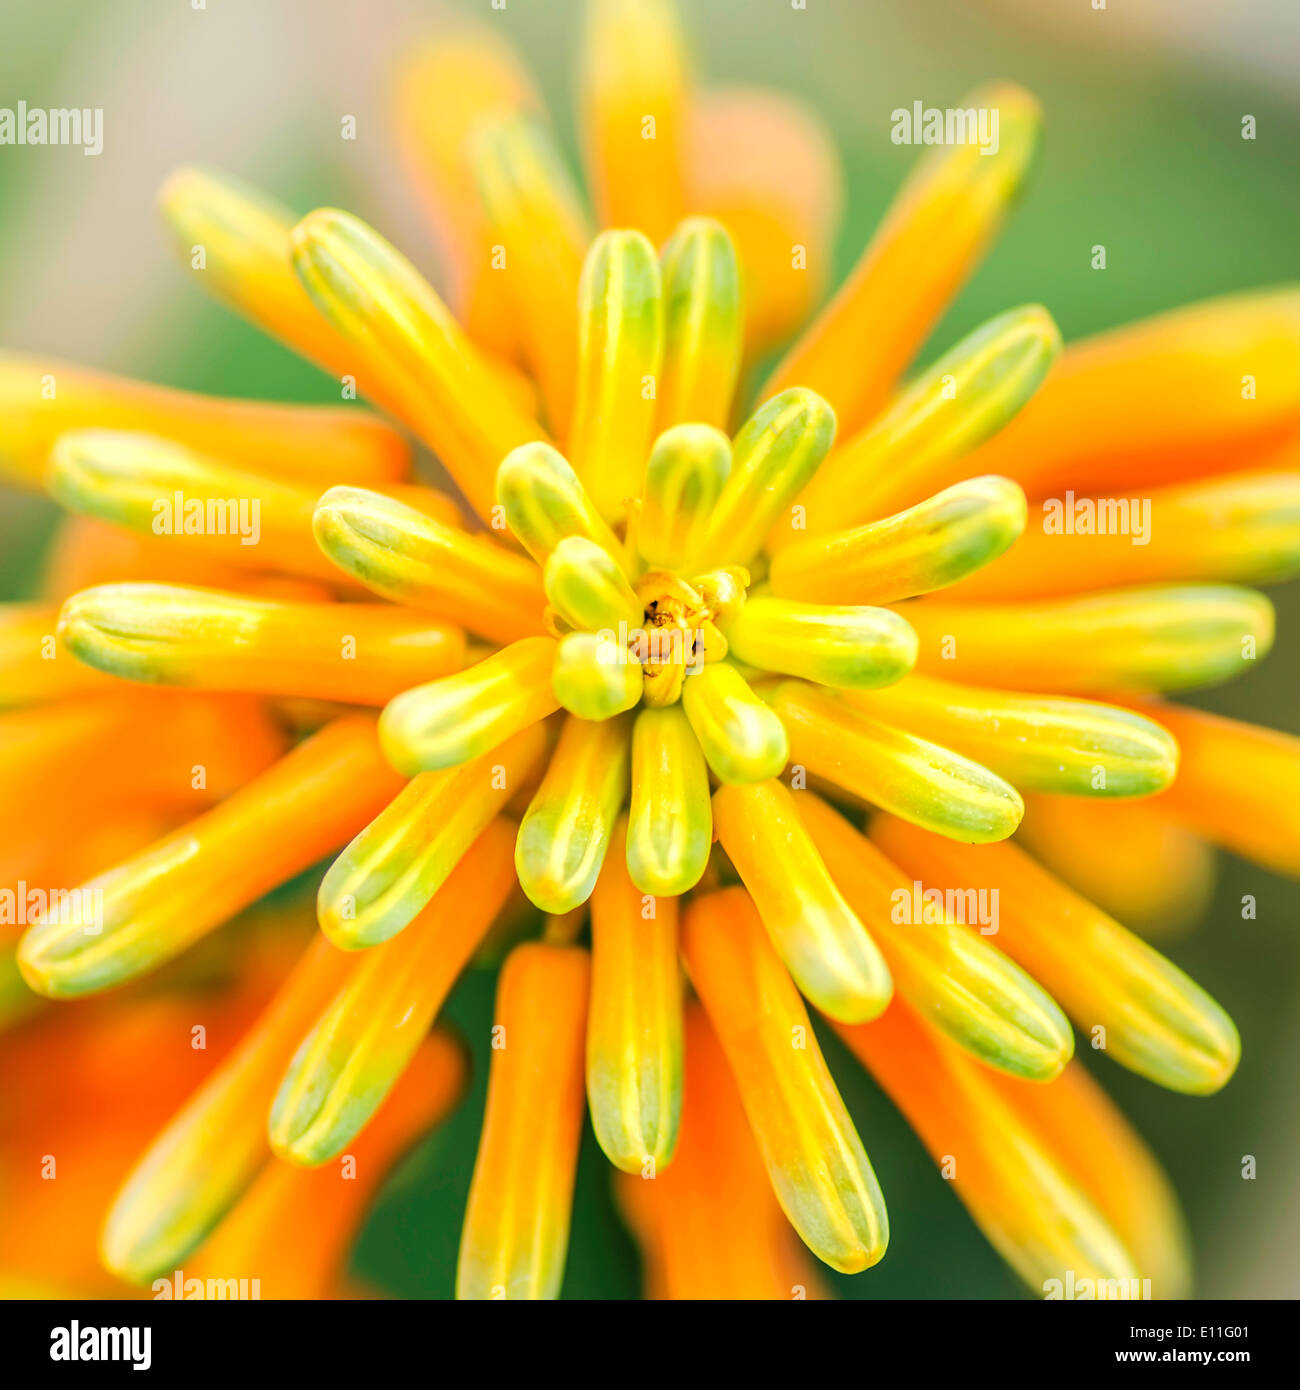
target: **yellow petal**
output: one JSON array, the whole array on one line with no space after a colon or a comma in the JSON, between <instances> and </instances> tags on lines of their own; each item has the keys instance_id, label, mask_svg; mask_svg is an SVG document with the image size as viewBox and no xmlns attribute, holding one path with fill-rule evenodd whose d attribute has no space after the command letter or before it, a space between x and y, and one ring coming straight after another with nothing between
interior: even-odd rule
<instances>
[{"instance_id":1,"label":"yellow petal","mask_svg":"<svg viewBox=\"0 0 1300 1390\"><path fill-rule=\"evenodd\" d=\"M1006 426L1040 387L1061 348L1060 333L1044 307L1030 304L998 315L969 334L901 390L880 417L854 435L845 437L800 499L805 530L820 536L918 505L937 491L990 470L971 467L966 459L972 450ZM800 539L800 532L777 527L770 538L775 548Z\"/></svg>"},{"instance_id":2,"label":"yellow petal","mask_svg":"<svg viewBox=\"0 0 1300 1390\"><path fill-rule=\"evenodd\" d=\"M364 354L320 315L294 273L290 257L292 232L298 215L240 180L218 170L184 166L171 174L159 192L158 202L180 262L187 267L199 287L337 378L356 377ZM385 375L375 365L365 376L367 396L381 406L400 414L400 396L387 397Z\"/></svg>"},{"instance_id":3,"label":"yellow petal","mask_svg":"<svg viewBox=\"0 0 1300 1390\"><path fill-rule=\"evenodd\" d=\"M780 772L787 760L788 740L780 719L757 697L733 666L724 661L707 664L697 673L687 675L682 692L682 706L712 771L722 782L740 784L764 781Z\"/></svg>"},{"instance_id":4,"label":"yellow petal","mask_svg":"<svg viewBox=\"0 0 1300 1390\"><path fill-rule=\"evenodd\" d=\"M568 437L578 359L578 298L580 275L589 235L580 200L549 130L533 115L517 112L486 118L477 125L470 147L477 189L492 239L492 271L512 308L525 361L541 388L549 429L560 442Z\"/></svg>"},{"instance_id":5,"label":"yellow petal","mask_svg":"<svg viewBox=\"0 0 1300 1390\"><path fill-rule=\"evenodd\" d=\"M732 466L731 442L721 431L706 424L690 423L672 426L657 438L647 463L640 504L634 521L637 549L651 566L669 571L678 570L702 550L713 513Z\"/></svg>"},{"instance_id":6,"label":"yellow petal","mask_svg":"<svg viewBox=\"0 0 1300 1390\"><path fill-rule=\"evenodd\" d=\"M609 231L596 238L586 256L579 288L579 362L569 453L574 468L605 518L620 519L640 489L656 407L656 391L663 348L663 306L659 264L653 245L638 231Z\"/></svg>"},{"instance_id":7,"label":"yellow petal","mask_svg":"<svg viewBox=\"0 0 1300 1390\"><path fill-rule=\"evenodd\" d=\"M47 489L63 507L159 539L156 544L197 552L242 569L273 570L337 583L341 579L312 538L312 514L320 488L246 471L158 436L123 431L79 430L59 436L52 449L45 480ZM449 497L433 489L410 487L400 490L414 504L444 524L455 526L459 511Z\"/></svg>"},{"instance_id":8,"label":"yellow petal","mask_svg":"<svg viewBox=\"0 0 1300 1390\"><path fill-rule=\"evenodd\" d=\"M570 464L551 446L537 442L519 447L502 461L496 477L496 498L510 530L539 565L543 565L561 540L571 535L590 539L617 558L623 548L598 511Z\"/></svg>"},{"instance_id":9,"label":"yellow petal","mask_svg":"<svg viewBox=\"0 0 1300 1390\"><path fill-rule=\"evenodd\" d=\"M493 641L506 643L541 632L544 597L537 569L529 561L482 535L470 535L395 499L358 488L329 488L315 505L312 523L316 542L330 562L362 584L394 602L432 610Z\"/></svg>"},{"instance_id":10,"label":"yellow petal","mask_svg":"<svg viewBox=\"0 0 1300 1390\"><path fill-rule=\"evenodd\" d=\"M135 681L220 691L236 691L381 705L423 678L460 670L465 656L464 633L449 624L387 605L277 602L182 586L146 584L109 584L83 591L65 602L59 618L59 641L80 661L115 676Z\"/></svg>"},{"instance_id":11,"label":"yellow petal","mask_svg":"<svg viewBox=\"0 0 1300 1390\"><path fill-rule=\"evenodd\" d=\"M642 668L611 633L574 632L565 635L558 643L552 679L552 689L559 704L572 714L586 720L601 721L633 708L642 698L644 682Z\"/></svg>"},{"instance_id":12,"label":"yellow petal","mask_svg":"<svg viewBox=\"0 0 1300 1390\"><path fill-rule=\"evenodd\" d=\"M626 796L631 723L627 715L594 723L571 715L566 718L557 747L542 782L520 825L515 861L520 884L531 901L545 912L561 915L589 899L607 851L614 824Z\"/></svg>"},{"instance_id":13,"label":"yellow petal","mask_svg":"<svg viewBox=\"0 0 1300 1390\"><path fill-rule=\"evenodd\" d=\"M416 1053L447 993L505 902L511 887L509 868L514 823L498 819L486 828L413 923L395 938L363 954L347 982L313 1023L283 1074L270 1111L268 1136L276 1156L304 1166L316 1166L341 1153L363 1128Z\"/></svg>"},{"instance_id":14,"label":"yellow petal","mask_svg":"<svg viewBox=\"0 0 1300 1390\"><path fill-rule=\"evenodd\" d=\"M714 509L704 552L709 564L746 564L757 554L769 530L806 485L830 449L836 430L835 415L825 401L807 389L793 388L768 401L746 423L734 440L733 466Z\"/></svg>"},{"instance_id":15,"label":"yellow petal","mask_svg":"<svg viewBox=\"0 0 1300 1390\"><path fill-rule=\"evenodd\" d=\"M460 673L407 690L389 702L380 718L379 732L384 751L393 766L407 776L461 764L491 750L513 734L541 720L558 708L550 683L557 643L547 637L531 637L515 642Z\"/></svg>"},{"instance_id":16,"label":"yellow petal","mask_svg":"<svg viewBox=\"0 0 1300 1390\"><path fill-rule=\"evenodd\" d=\"M450 769L420 774L354 838L324 876L318 893L317 908L321 928L339 947L350 950L375 946L406 928L447 881L449 875L504 805L524 787L541 762L548 744L544 725L535 724L510 737L501 746L475 760Z\"/></svg>"},{"instance_id":17,"label":"yellow petal","mask_svg":"<svg viewBox=\"0 0 1300 1390\"><path fill-rule=\"evenodd\" d=\"M677 902L673 897L647 899L627 875L626 820L617 825L591 900L592 958L590 1011L586 1042L587 1095L593 1128L604 1153L617 1168L653 1181L672 1158L677 1138L683 1090L682 984L678 958Z\"/></svg>"},{"instance_id":18,"label":"yellow petal","mask_svg":"<svg viewBox=\"0 0 1300 1390\"><path fill-rule=\"evenodd\" d=\"M62 911L30 928L20 945L19 964L30 987L49 998L71 998L107 989L147 973L178 954L274 888L304 870L347 840L397 792L397 780L381 758L372 718L351 715L329 725L213 809L156 842L146 850L80 887L71 911Z\"/></svg>"},{"instance_id":19,"label":"yellow petal","mask_svg":"<svg viewBox=\"0 0 1300 1390\"><path fill-rule=\"evenodd\" d=\"M593 541L581 536L568 536L561 540L547 559L544 569L544 584L547 598L560 617L572 627L594 633L606 628L618 633L621 624L625 633L639 626L643 618L643 607L621 567L607 551Z\"/></svg>"},{"instance_id":20,"label":"yellow petal","mask_svg":"<svg viewBox=\"0 0 1300 1390\"><path fill-rule=\"evenodd\" d=\"M433 449L481 518L491 520L494 469L511 449L542 434L536 422L522 413L441 300L408 260L366 224L347 213L325 207L312 212L292 230L293 268L319 311L356 347L371 376L383 379L385 400L400 402L400 416ZM368 376L362 375L357 384L363 393L368 390Z\"/></svg>"},{"instance_id":21,"label":"yellow petal","mask_svg":"<svg viewBox=\"0 0 1300 1390\"><path fill-rule=\"evenodd\" d=\"M769 1300L826 1297L807 1253L784 1218L770 1184L724 1054L697 1000L686 1005L686 1084L680 1139L672 1165L651 1182L631 1173L615 1175L615 1193L621 1211L639 1241L646 1264L646 1297L677 1300L724 1299Z\"/></svg>"},{"instance_id":22,"label":"yellow petal","mask_svg":"<svg viewBox=\"0 0 1300 1390\"><path fill-rule=\"evenodd\" d=\"M1027 505L1020 488L1006 479L987 477L961 482L896 515L863 525L797 541L776 552L769 578L774 592L790 598L863 603L888 603L947 587L998 558L1017 540L1026 525Z\"/></svg>"},{"instance_id":23,"label":"yellow petal","mask_svg":"<svg viewBox=\"0 0 1300 1390\"><path fill-rule=\"evenodd\" d=\"M772 695L772 706L790 735L790 762L846 791L942 835L978 844L1002 840L1014 832L1023 814L1023 802L1016 790L983 766L938 745L868 717L843 698L800 682L786 681Z\"/></svg>"},{"instance_id":24,"label":"yellow petal","mask_svg":"<svg viewBox=\"0 0 1300 1390\"><path fill-rule=\"evenodd\" d=\"M742 889L732 889L693 901L683 922L683 949L690 976L724 1048L777 1198L793 1227L816 1256L842 1273L857 1273L882 1258L888 1242L888 1220L881 1191L863 1146L826 1066L800 997L768 940L752 902Z\"/></svg>"},{"instance_id":25,"label":"yellow petal","mask_svg":"<svg viewBox=\"0 0 1300 1390\"><path fill-rule=\"evenodd\" d=\"M957 751L1026 790L1112 798L1144 796L1160 791L1172 782L1178 767L1178 745L1158 724L1125 708L1064 697L1026 695L912 676L887 689L845 696L847 702L870 716Z\"/></svg>"},{"instance_id":26,"label":"yellow petal","mask_svg":"<svg viewBox=\"0 0 1300 1390\"><path fill-rule=\"evenodd\" d=\"M687 422L697 422L721 429L727 425L741 361L744 333L739 271L735 248L725 226L711 218L691 217L679 224L661 253L664 321L663 366L658 385L657 431Z\"/></svg>"},{"instance_id":27,"label":"yellow petal","mask_svg":"<svg viewBox=\"0 0 1300 1390\"><path fill-rule=\"evenodd\" d=\"M999 604L952 604L932 598L908 605L904 613L920 639L918 670L970 683L1088 695L1124 691L1173 690L1214 683L1243 674L1271 649L1274 633L1274 611L1268 599L1252 590L1225 585L1169 585L1034 602Z\"/></svg>"},{"instance_id":28,"label":"yellow petal","mask_svg":"<svg viewBox=\"0 0 1300 1390\"><path fill-rule=\"evenodd\" d=\"M777 367L762 392L765 397L795 384L806 385L828 399L847 430L858 428L883 404L891 387L981 257L1020 187L1035 150L1041 111L1029 93L1006 83L975 90L961 104L962 110L986 111L990 130L996 112L996 148L973 141L936 149L915 168L843 287Z\"/></svg>"},{"instance_id":29,"label":"yellow petal","mask_svg":"<svg viewBox=\"0 0 1300 1390\"><path fill-rule=\"evenodd\" d=\"M890 1001L893 985L890 971L871 935L837 888L800 817L793 795L777 779L749 786L722 786L713 797L714 819L719 840L752 897L778 955L805 997L827 1015L848 1022L863 1022L880 1014Z\"/></svg>"},{"instance_id":30,"label":"yellow petal","mask_svg":"<svg viewBox=\"0 0 1300 1390\"><path fill-rule=\"evenodd\" d=\"M630 814L627 836L627 866L632 882L645 894L670 898L684 893L700 881L707 865L713 838L707 763L680 703L638 711L633 732Z\"/></svg>"},{"instance_id":31,"label":"yellow petal","mask_svg":"<svg viewBox=\"0 0 1300 1390\"><path fill-rule=\"evenodd\" d=\"M928 887L951 888L980 883L999 890L999 945L1055 996L1097 1049L1158 1084L1189 1094L1211 1094L1227 1083L1239 1060L1240 1043L1236 1028L1221 1007L1177 967L1053 877L1014 844L973 848L938 838L889 816L872 821L871 837L893 861Z\"/></svg>"},{"instance_id":32,"label":"yellow petal","mask_svg":"<svg viewBox=\"0 0 1300 1390\"><path fill-rule=\"evenodd\" d=\"M1013 1075L1042 1082L1059 1074L1074 1052L1073 1033L1061 1009L1030 976L994 947L999 923L998 900L976 885L965 885L948 903L926 902L919 888L834 809L810 792L795 797L798 813L837 888L880 947L900 995L924 1019L982 1062Z\"/></svg>"},{"instance_id":33,"label":"yellow petal","mask_svg":"<svg viewBox=\"0 0 1300 1390\"><path fill-rule=\"evenodd\" d=\"M916 637L904 618L883 608L814 604L763 595L752 597L724 630L733 656L748 665L796 676L829 686L858 689L886 685L903 677L915 662Z\"/></svg>"}]
</instances>

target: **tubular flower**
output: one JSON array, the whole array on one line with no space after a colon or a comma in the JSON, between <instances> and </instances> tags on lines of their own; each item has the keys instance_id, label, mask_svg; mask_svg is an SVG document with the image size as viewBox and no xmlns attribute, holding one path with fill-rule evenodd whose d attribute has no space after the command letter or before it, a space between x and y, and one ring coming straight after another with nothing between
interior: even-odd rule
<instances>
[{"instance_id":1,"label":"tubular flower","mask_svg":"<svg viewBox=\"0 0 1300 1390\"><path fill-rule=\"evenodd\" d=\"M595 0L581 82L593 225L522 66L492 39L469 32L418 51L398 85L408 155L448 262L449 304L377 230L336 208L296 216L220 173L181 171L163 189L162 210L180 245L205 241L206 288L370 399L437 454L467 507L412 480L406 436L363 413L204 400L32 359L0 359L0 469L74 511L40 599L0 614L0 780L16 792L83 776L88 823L111 817L116 837L67 843L62 798L37 790L0 851L9 880L41 874L67 892L9 916L0 1019L20 985L54 1000L115 988L225 939L225 922L323 857L315 939L272 1002L149 1147L107 1211L101 1245L106 1268L138 1283L192 1254L208 1268L263 1256L272 1220L304 1221L353 1141L389 1153L455 1101L464 1057L433 1025L462 970L503 951L483 1127L463 1231L455 1290L461 1298L555 1298L563 1282L584 1104L659 1297L803 1297L823 1291L791 1236L838 1273L863 1272L887 1253L890 1154L870 1156L822 1053L808 1006L838 1032L911 1122L990 1241L1035 1292L1072 1272L1182 1292L1190 1276L1179 1214L1155 1162L1073 1060L1075 1025L1119 1064L1172 1091L1205 1095L1226 1084L1240 1055L1235 1025L1207 992L1124 925L1166 921L1187 905L1141 897L1130 862L1094 849L1111 825L1137 825L1165 864L1205 867L1206 840L1300 873L1300 822L1286 814L1300 770L1296 740L1160 702L1159 695L1244 673L1273 643L1272 607L1248 587L1300 570L1293 454L1300 441L1300 291L1229 298L1064 349L1048 310L1033 304L998 315L902 382L902 374L996 231L1033 158L1037 103L1010 85L975 94L1002 113L999 149L941 148L922 162L846 282L748 400L736 394L743 371L807 315L816 280L790 272L789 242L826 250L836 191L821 128L782 101L698 90L668 0ZM757 135L807 176L781 180L741 155ZM1238 411L1230 384L1249 370L1278 386ZM185 780L122 773L159 747ZM1097 518L1149 531L1132 555ZM1133 477L1150 486L1150 507L1108 493ZM343 1227L325 1223L321 1258L337 1259ZM662 137L644 144L632 124L649 111Z\"/></svg>"}]
</instances>

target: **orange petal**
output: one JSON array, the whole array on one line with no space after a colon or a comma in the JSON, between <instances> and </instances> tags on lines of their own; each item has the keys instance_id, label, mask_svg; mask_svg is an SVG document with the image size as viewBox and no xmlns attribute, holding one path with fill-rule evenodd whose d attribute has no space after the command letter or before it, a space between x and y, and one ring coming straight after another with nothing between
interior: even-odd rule
<instances>
[{"instance_id":1,"label":"orange petal","mask_svg":"<svg viewBox=\"0 0 1300 1390\"><path fill-rule=\"evenodd\" d=\"M567 1250L570 1212L585 1098L583 1057L590 970L587 952L571 947L532 943L518 947L505 962L498 987L493 1033L493 1054L483 1126L462 1232L456 1290L459 1299L541 1299L559 1296Z\"/></svg>"},{"instance_id":2,"label":"orange petal","mask_svg":"<svg viewBox=\"0 0 1300 1390\"><path fill-rule=\"evenodd\" d=\"M821 300L830 275L841 209L841 171L833 137L813 110L781 94L760 88L724 87L702 93L691 105L687 154L688 199L691 210L708 214L723 222L735 243L741 271L746 351L757 358L790 336Z\"/></svg>"},{"instance_id":3,"label":"orange petal","mask_svg":"<svg viewBox=\"0 0 1300 1390\"><path fill-rule=\"evenodd\" d=\"M561 442L568 433L578 361L578 288L588 237L585 215L549 128L532 115L516 114L483 121L476 128L472 153L479 196L486 214L491 242L492 274L501 282L516 321L525 362L540 385L551 432Z\"/></svg>"},{"instance_id":4,"label":"orange petal","mask_svg":"<svg viewBox=\"0 0 1300 1390\"><path fill-rule=\"evenodd\" d=\"M919 638L916 670L953 681L1015 689L1080 695L1186 689L1220 682L1244 673L1273 647L1274 607L1262 593L1235 585L1188 584L1147 586L1020 602L969 604L924 598L905 605L902 613Z\"/></svg>"},{"instance_id":5,"label":"orange petal","mask_svg":"<svg viewBox=\"0 0 1300 1390\"><path fill-rule=\"evenodd\" d=\"M107 428L158 434L258 472L328 485L344 482L373 485L404 478L410 467L410 447L399 435L370 415L350 407L295 406L211 397L152 385L49 359L0 353L0 475L28 486L39 486L53 442L58 435L74 429Z\"/></svg>"},{"instance_id":6,"label":"orange petal","mask_svg":"<svg viewBox=\"0 0 1300 1390\"><path fill-rule=\"evenodd\" d=\"M1300 427L1300 288L1284 286L1205 301L1099 334L1069 346L1039 394L1007 429L963 462L963 475L996 471L1021 483L1030 498L1060 497L1071 487L1081 493L1133 495L1133 489L1235 469L1264 467L1260 452L1280 445Z\"/></svg>"},{"instance_id":7,"label":"orange petal","mask_svg":"<svg viewBox=\"0 0 1300 1390\"><path fill-rule=\"evenodd\" d=\"M413 611L378 604L290 603L257 600L218 591L157 584L103 585L72 596L61 609L59 637L67 651L84 663L119 678L153 684L320 699L379 706L420 681L461 670L465 655L464 633L458 628Z\"/></svg>"},{"instance_id":8,"label":"orange petal","mask_svg":"<svg viewBox=\"0 0 1300 1390\"><path fill-rule=\"evenodd\" d=\"M56 639L58 607L43 603L9 603L0 605L0 708L34 704L82 694L113 690L117 685L112 679L78 661L65 649L61 649Z\"/></svg>"},{"instance_id":9,"label":"orange petal","mask_svg":"<svg viewBox=\"0 0 1300 1390\"><path fill-rule=\"evenodd\" d=\"M352 964L352 959L318 935L266 1011L235 1050L199 1088L155 1140L121 1188L106 1219L100 1244L105 1266L127 1280L142 1282L171 1269L215 1226L249 1186L270 1155L266 1137L266 1114L285 1064L305 1029L343 982Z\"/></svg>"},{"instance_id":10,"label":"orange petal","mask_svg":"<svg viewBox=\"0 0 1300 1390\"><path fill-rule=\"evenodd\" d=\"M588 8L582 78L582 122L586 138L586 166L602 226L641 229L655 244L664 241L683 212L688 72L674 0L595 0Z\"/></svg>"},{"instance_id":11,"label":"orange petal","mask_svg":"<svg viewBox=\"0 0 1300 1390\"><path fill-rule=\"evenodd\" d=\"M1089 1196L1134 1257L1143 1277L1151 1279L1153 1295L1158 1298L1186 1298L1190 1290L1190 1248L1182 1216L1169 1181L1137 1133L1079 1062L1074 1062L1050 1085L1031 1086L992 1073L990 1082Z\"/></svg>"},{"instance_id":12,"label":"orange petal","mask_svg":"<svg viewBox=\"0 0 1300 1390\"><path fill-rule=\"evenodd\" d=\"M795 384L814 390L831 402L846 438L884 404L893 385L960 286L977 265L1022 182L1034 152L1040 118L1039 106L1028 93L1007 83L974 91L960 106L998 112L998 146L994 153L974 142L935 149L912 173L846 283L774 371L761 392L765 398ZM987 466L977 471L987 473L1007 471Z\"/></svg>"},{"instance_id":13,"label":"orange petal","mask_svg":"<svg viewBox=\"0 0 1300 1390\"><path fill-rule=\"evenodd\" d=\"M501 278L490 266L490 239L477 191L471 157L471 136L477 122L522 109L540 110L540 101L527 73L510 46L484 25L460 26L425 43L401 59L394 86L395 128L413 188L430 219L442 262L451 279L451 300L473 336L500 352L511 352L518 330L506 308Z\"/></svg>"},{"instance_id":14,"label":"orange petal","mask_svg":"<svg viewBox=\"0 0 1300 1390\"><path fill-rule=\"evenodd\" d=\"M445 1033L434 1032L421 1046L397 1086L339 1164L308 1171L285 1163L270 1163L185 1269L184 1276L204 1280L256 1279L261 1299L324 1299L338 1296L344 1279L349 1251L386 1177L407 1149L450 1112L463 1092L467 1068L462 1048Z\"/></svg>"},{"instance_id":15,"label":"orange petal","mask_svg":"<svg viewBox=\"0 0 1300 1390\"><path fill-rule=\"evenodd\" d=\"M1146 1274L1088 1191L1046 1139L1021 1119L1003 1096L998 1073L982 1067L920 1021L902 1000L896 1000L878 1021L854 1027L835 1025L842 1038L900 1109L990 1243L1037 1295L1049 1294L1052 1279L1137 1279ZM1041 1084L1007 1080L1005 1086L1035 1092L1045 1089Z\"/></svg>"},{"instance_id":16,"label":"orange petal","mask_svg":"<svg viewBox=\"0 0 1300 1390\"><path fill-rule=\"evenodd\" d=\"M81 900L94 902L93 922L52 918L28 929L20 951L20 963L30 987L51 997L69 997L105 989L158 967L269 891L347 841L394 796L401 784L380 753L373 719L355 715L332 723L212 810L82 887Z\"/></svg>"},{"instance_id":17,"label":"orange petal","mask_svg":"<svg viewBox=\"0 0 1300 1390\"><path fill-rule=\"evenodd\" d=\"M1232 1075L1240 1056L1240 1040L1232 1020L1206 992L1163 956L1065 886L1012 843L969 847L936 836L884 815L871 822L870 835L890 859L927 887L962 890L976 885L999 895L997 944L1060 1002L1097 1050L1157 1084L1188 1094L1203 1095L1218 1091Z\"/></svg>"},{"instance_id":18,"label":"orange petal","mask_svg":"<svg viewBox=\"0 0 1300 1390\"><path fill-rule=\"evenodd\" d=\"M1194 831L1251 861L1291 876L1300 876L1300 807L1294 790L1300 780L1300 737L1180 706L1143 704L1140 709L1172 732L1181 748L1180 771L1172 787L1155 805Z\"/></svg>"},{"instance_id":19,"label":"orange petal","mask_svg":"<svg viewBox=\"0 0 1300 1390\"><path fill-rule=\"evenodd\" d=\"M638 1238L647 1263L647 1292L650 1297L676 1300L723 1299L774 1300L824 1297L812 1263L796 1240L773 1193L724 1054L700 1004L688 1004L685 1019L687 1081L680 1139L673 1165L651 1177L630 1173L616 1175L615 1190L619 1205Z\"/></svg>"},{"instance_id":20,"label":"orange petal","mask_svg":"<svg viewBox=\"0 0 1300 1390\"><path fill-rule=\"evenodd\" d=\"M1031 505L1028 525L1015 545L984 569L961 581L947 597L963 602L1064 594L1119 586L1184 581L1223 581L1253 584L1277 583L1300 571L1300 471L1226 476L1147 491L1144 495L1099 498L1076 497L1073 492Z\"/></svg>"},{"instance_id":21,"label":"orange petal","mask_svg":"<svg viewBox=\"0 0 1300 1390\"><path fill-rule=\"evenodd\" d=\"M1115 801L1076 796L1035 795L1026 797L1026 813L1019 829L1019 839L1045 866L1087 899L1143 935L1155 940L1180 933L1199 919L1210 902L1215 876L1214 848L1178 823L1174 810L1163 797Z\"/></svg>"}]
</instances>

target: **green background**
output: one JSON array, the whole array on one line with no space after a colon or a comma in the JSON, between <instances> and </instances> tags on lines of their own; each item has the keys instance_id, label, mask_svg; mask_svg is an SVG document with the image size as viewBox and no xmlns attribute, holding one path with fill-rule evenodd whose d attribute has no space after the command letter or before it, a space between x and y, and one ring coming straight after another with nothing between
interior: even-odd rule
<instances>
[{"instance_id":1,"label":"green background","mask_svg":"<svg viewBox=\"0 0 1300 1390\"><path fill-rule=\"evenodd\" d=\"M1037 93L1046 111L1036 175L999 243L938 329L927 356L1002 308L1037 300L1048 305L1068 339L1200 297L1296 278L1300 272L1300 109L1284 75L1297 61L1293 4L1114 4L1100 14L1085 0L1008 3L812 0L799 12L785 0L709 1L688 6L698 67L704 79L770 85L807 99L832 128L845 168L845 217L837 252L838 272L850 266L916 154L889 142L890 110L916 101L946 107L989 78L1015 79ZM0 105L104 105L105 154L0 149L0 346L55 354L221 394L326 401L337 391L322 375L189 289L154 223L148 193L174 163L191 157L230 168L300 209L331 202L357 210L429 264L418 214L402 183L386 105L389 65L406 41L463 12L497 26L528 55L573 157L573 84L581 6L553 0L510 0L504 14L486 4L215 1L196 13L183 0L4 3L0 11ZM1217 1098L1192 1100L1161 1091L1109 1064L1094 1068L1166 1165L1190 1217L1203 1295L1284 1297L1300 1292L1295 1069L1300 1059L1297 887L1225 856L1215 899L1198 931L1167 951L1230 1010L1244 1038L1239 1075ZM1009 1297L1022 1292L975 1229L904 1122L832 1038L822 1043L887 1194L893 1235L887 1259L865 1277L828 1279L844 1297ZM451 1293L457 1241L482 1110L494 977L483 971L465 978L446 1011L477 1053L473 1089L456 1115L406 1159L374 1211L354 1256L357 1273L392 1294L442 1297ZM608 1169L588 1131L584 1139L565 1295L632 1298L638 1290L638 1259L610 1204ZM1299 733L1300 605L1295 584L1274 592L1279 619L1277 650L1252 678L1193 698L1203 706ZM27 592L55 515L43 500L0 492L0 577L6 598ZM358 115L358 142L338 140L339 112ZM1258 920L1243 923L1237 906L1246 892L1258 898ZM1107 270L1089 268L1093 243L1107 246ZM1259 1178L1242 1181L1241 1155L1256 1155ZM1240 139L1244 113L1257 117L1258 139Z\"/></svg>"}]
</instances>

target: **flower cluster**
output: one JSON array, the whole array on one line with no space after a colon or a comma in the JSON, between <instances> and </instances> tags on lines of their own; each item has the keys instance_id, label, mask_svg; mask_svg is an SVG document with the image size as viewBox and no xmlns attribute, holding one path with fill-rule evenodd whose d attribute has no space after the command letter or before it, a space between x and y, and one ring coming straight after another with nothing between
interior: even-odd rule
<instances>
[{"instance_id":1,"label":"flower cluster","mask_svg":"<svg viewBox=\"0 0 1300 1390\"><path fill-rule=\"evenodd\" d=\"M239 1042L191 1092L106 1206L101 1258L120 1279L273 1269L279 1293L330 1290L362 1199L339 1205L329 1161L367 1153L367 1181L459 1096L467 1061L435 1019L460 974L478 957L502 954L487 1104L456 1276L460 1297L550 1297L560 1293L584 1109L611 1164L656 1297L789 1297L821 1289L803 1248L848 1274L878 1262L889 1241L885 1197L809 1022L811 1004L905 1113L990 1241L1033 1290L1054 1278L1151 1279L1158 1295L1184 1292L1190 1271L1177 1207L1156 1164L1073 1055L1075 1024L1115 1061L1165 1088L1200 1096L1224 1086L1240 1055L1234 1024L1210 996L1118 917L1155 932L1204 885L1209 842L1286 873L1300 870L1300 741L1163 702L1162 694L1240 675L1272 645L1272 606L1248 584L1300 573L1300 290L1258 292L1189 309L1068 347L1038 304L999 314L902 383L901 376L994 233L1030 166L1039 114L1026 92L1000 85L970 99L999 111L998 148L942 147L924 159L845 283L765 376L760 363L811 309L834 218L834 159L808 116L766 93L697 91L663 0L593 3L583 84L595 237L525 74L511 54L477 32L443 39L409 59L398 92L412 166L434 214L455 311L396 249L358 218L331 208L296 217L226 176L187 168L166 183L161 208L198 282L377 405L433 452L459 496L414 480L407 436L363 411L206 399L31 358L0 357L0 474L45 489L70 511L37 601L0 614L7 875L95 891L94 927L43 910L11 944L4 1008L17 1017L20 984L57 1001L113 990L167 966L323 858L313 939ZM1045 501L1117 516L1116 492L1148 502L1146 539L1030 523ZM29 1028L84 1048L84 1035L47 1013L1 1040L39 1113ZM229 1007L248 1010L285 952L262 945ZM120 1035L133 1017L101 1006L95 1037ZM289 1230L304 1248L287 1264L268 1254Z\"/></svg>"}]
</instances>

